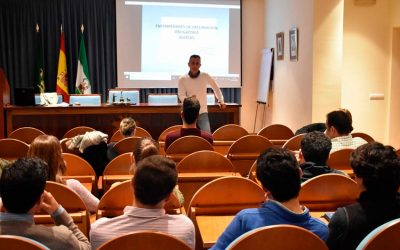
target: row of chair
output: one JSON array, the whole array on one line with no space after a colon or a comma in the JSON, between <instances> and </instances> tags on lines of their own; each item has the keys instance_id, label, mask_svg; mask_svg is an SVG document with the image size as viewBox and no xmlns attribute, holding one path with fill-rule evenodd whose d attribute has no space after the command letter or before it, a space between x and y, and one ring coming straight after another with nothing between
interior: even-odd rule
<instances>
[{"instance_id":1,"label":"row of chair","mask_svg":"<svg viewBox=\"0 0 400 250\"><path fill-rule=\"evenodd\" d=\"M269 249L276 249L289 250L293 249L304 250L312 249L319 250L326 250L328 249L324 242L314 234L307 230L300 227L289 225L276 225L259 228L251 231L243 235L238 238L228 246L227 250ZM171 249L180 250L190 250L190 247L186 245L183 241L172 236L164 233L152 231L140 231L122 235L103 244L99 249L101 250L128 249L134 246L138 250L167 250ZM357 250L373 250L380 249L393 250L398 249L400 243L397 236L400 232L400 219L395 219L384 224L367 235L357 248ZM8 235L0 235L0 245L6 249L15 250L21 249L32 250L42 250L49 249L40 243L25 237Z\"/></svg>"}]
</instances>

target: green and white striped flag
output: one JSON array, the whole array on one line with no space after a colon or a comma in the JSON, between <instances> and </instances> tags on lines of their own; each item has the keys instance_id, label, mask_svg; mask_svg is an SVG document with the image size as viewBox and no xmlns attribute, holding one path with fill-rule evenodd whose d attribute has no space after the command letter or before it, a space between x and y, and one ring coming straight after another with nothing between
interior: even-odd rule
<instances>
[{"instance_id":1,"label":"green and white striped flag","mask_svg":"<svg viewBox=\"0 0 400 250\"><path fill-rule=\"evenodd\" d=\"M91 94L91 87L89 77L89 72L87 59L85 46L83 30L83 24L81 30L82 30L80 42L79 55L77 72L76 83L75 93L78 94Z\"/></svg>"}]
</instances>

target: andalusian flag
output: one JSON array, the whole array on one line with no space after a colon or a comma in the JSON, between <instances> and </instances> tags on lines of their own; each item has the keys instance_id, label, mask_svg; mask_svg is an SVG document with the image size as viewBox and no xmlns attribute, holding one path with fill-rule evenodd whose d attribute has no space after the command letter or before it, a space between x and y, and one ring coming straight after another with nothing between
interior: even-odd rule
<instances>
[{"instance_id":1,"label":"andalusian flag","mask_svg":"<svg viewBox=\"0 0 400 250\"><path fill-rule=\"evenodd\" d=\"M87 59L83 32L84 28L82 24L81 31L82 31L80 40L79 57L78 63L75 93L78 94L91 94L91 87L89 77L89 72Z\"/></svg>"},{"instance_id":2,"label":"andalusian flag","mask_svg":"<svg viewBox=\"0 0 400 250\"><path fill-rule=\"evenodd\" d=\"M65 50L65 45L64 34L62 30L62 26L61 26L60 47L59 58L58 71L57 78L56 91L57 93L62 95L63 97L63 101L65 102L69 102L68 82L67 73L66 57Z\"/></svg>"},{"instance_id":3,"label":"andalusian flag","mask_svg":"<svg viewBox=\"0 0 400 250\"><path fill-rule=\"evenodd\" d=\"M40 25L36 24L36 37L37 35L36 42L36 53L35 76L35 81L34 83L36 90L35 92L39 93L43 93L45 92L44 71L44 65L43 61L44 57L43 54L43 50L41 36L39 32L39 26Z\"/></svg>"}]
</instances>

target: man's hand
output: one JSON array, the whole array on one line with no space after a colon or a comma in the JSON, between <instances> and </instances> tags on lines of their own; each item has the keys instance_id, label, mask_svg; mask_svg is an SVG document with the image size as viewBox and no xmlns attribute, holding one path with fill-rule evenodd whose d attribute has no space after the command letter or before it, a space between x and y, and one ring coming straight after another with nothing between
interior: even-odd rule
<instances>
[{"instance_id":1,"label":"man's hand","mask_svg":"<svg viewBox=\"0 0 400 250\"><path fill-rule=\"evenodd\" d=\"M221 109L225 109L226 107L226 105L223 101L222 103L218 102L218 104L220 108Z\"/></svg>"},{"instance_id":2,"label":"man's hand","mask_svg":"<svg viewBox=\"0 0 400 250\"><path fill-rule=\"evenodd\" d=\"M47 213L51 215L52 214L57 210L60 205L58 203L55 199L50 192L44 191L44 193L42 195L42 199L40 208Z\"/></svg>"}]
</instances>

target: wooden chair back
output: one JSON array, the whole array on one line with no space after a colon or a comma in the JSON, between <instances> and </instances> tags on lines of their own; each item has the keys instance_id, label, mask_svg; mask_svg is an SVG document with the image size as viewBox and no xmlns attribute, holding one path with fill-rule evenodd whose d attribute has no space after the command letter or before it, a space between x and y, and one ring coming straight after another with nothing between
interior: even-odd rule
<instances>
[{"instance_id":1,"label":"wooden chair back","mask_svg":"<svg viewBox=\"0 0 400 250\"><path fill-rule=\"evenodd\" d=\"M132 137L128 137L121 140L116 143L113 148L118 155L122 155L121 154L130 152L134 152L136 148L138 145L138 143L141 138L139 137L134 136Z\"/></svg>"},{"instance_id":2,"label":"wooden chair back","mask_svg":"<svg viewBox=\"0 0 400 250\"><path fill-rule=\"evenodd\" d=\"M353 132L355 133L351 133L351 134L353 138L355 137L359 137L363 139L369 143L372 142L376 141L371 136L365 133L359 132Z\"/></svg>"},{"instance_id":3,"label":"wooden chair back","mask_svg":"<svg viewBox=\"0 0 400 250\"><path fill-rule=\"evenodd\" d=\"M331 153L327 162L327 165L331 167L332 169L343 170L352 170L350 162L350 158L351 154L354 150L355 149L342 149Z\"/></svg>"},{"instance_id":4,"label":"wooden chair back","mask_svg":"<svg viewBox=\"0 0 400 250\"><path fill-rule=\"evenodd\" d=\"M297 226L289 225L275 225L273 226L267 226L252 230L242 235L230 244L226 249L233 250L263 249L271 249L290 250L294 249L299 250L307 250L311 249L316 250L328 250L326 245L319 237L308 230Z\"/></svg>"},{"instance_id":5,"label":"wooden chair back","mask_svg":"<svg viewBox=\"0 0 400 250\"><path fill-rule=\"evenodd\" d=\"M182 128L182 125L175 125L170 127L169 127L162 131L159 137L158 136L158 140L160 147L160 154L164 155L165 153L165 145L166 135L171 132L174 131L178 130Z\"/></svg>"},{"instance_id":6,"label":"wooden chair back","mask_svg":"<svg viewBox=\"0 0 400 250\"><path fill-rule=\"evenodd\" d=\"M193 215L216 214L235 214L244 208L259 207L261 203L265 200L265 193L262 188L253 182L245 178L241 177L229 176L231 177L222 177L209 182L200 188L194 195L190 203L188 211L187 210L189 217L193 218Z\"/></svg>"},{"instance_id":7,"label":"wooden chair back","mask_svg":"<svg viewBox=\"0 0 400 250\"><path fill-rule=\"evenodd\" d=\"M82 135L86 133L87 132L95 131L95 129L90 127L84 126L77 126L79 127L75 127L69 130L64 134L63 138L71 138L78 135Z\"/></svg>"},{"instance_id":8,"label":"wooden chair back","mask_svg":"<svg viewBox=\"0 0 400 250\"><path fill-rule=\"evenodd\" d=\"M11 132L8 136L8 138L10 138L17 139L26 143L29 144L38 136L40 135L44 135L45 133L42 131L38 129L31 127L21 127Z\"/></svg>"},{"instance_id":9,"label":"wooden chair back","mask_svg":"<svg viewBox=\"0 0 400 250\"><path fill-rule=\"evenodd\" d=\"M49 250L49 248L39 242L36 241L25 237L13 235L0 235L0 243L1 249L14 250L22 250L20 249L27 250Z\"/></svg>"},{"instance_id":10,"label":"wooden chair back","mask_svg":"<svg viewBox=\"0 0 400 250\"><path fill-rule=\"evenodd\" d=\"M0 158L2 158L6 160L14 160L21 157L26 157L29 149L29 145L26 143L17 139L9 138L3 138L5 139L0 139Z\"/></svg>"},{"instance_id":11,"label":"wooden chair back","mask_svg":"<svg viewBox=\"0 0 400 250\"><path fill-rule=\"evenodd\" d=\"M177 250L190 250L191 248L185 243L179 239L167 234L159 232L153 231L137 231L137 232L126 234L113 239L108 241L100 246L98 249L101 250L129 249L133 248L137 250L168 250L172 249Z\"/></svg>"},{"instance_id":12,"label":"wooden chair back","mask_svg":"<svg viewBox=\"0 0 400 250\"><path fill-rule=\"evenodd\" d=\"M278 146L282 146L286 141L294 136L294 134L292 130L286 126L281 124L273 124L265 127L260 130L257 134L269 139L273 144Z\"/></svg>"},{"instance_id":13,"label":"wooden chair back","mask_svg":"<svg viewBox=\"0 0 400 250\"><path fill-rule=\"evenodd\" d=\"M241 177L222 177L209 182L201 187L194 195L190 202L190 204L187 211L188 215L194 223L196 231L196 250L205 246L199 230L199 226L197 222L196 216L203 215L219 215L223 216L228 215L234 215L242 209L259 207L261 203L265 200L265 191L251 180Z\"/></svg>"},{"instance_id":14,"label":"wooden chair back","mask_svg":"<svg viewBox=\"0 0 400 250\"><path fill-rule=\"evenodd\" d=\"M268 148L274 145L266 138L262 136L258 135L248 135L239 139L231 145L228 151L227 158L230 159L234 167L234 172L239 172L243 176L247 176L252 165L259 155L263 152Z\"/></svg>"},{"instance_id":15,"label":"wooden chair back","mask_svg":"<svg viewBox=\"0 0 400 250\"><path fill-rule=\"evenodd\" d=\"M62 155L66 165L66 170L62 177L65 179L75 179L79 181L89 189L89 191L93 191L93 192L97 191L97 177L95 172L93 168L86 160L79 156L69 153L62 153Z\"/></svg>"},{"instance_id":16,"label":"wooden chair back","mask_svg":"<svg viewBox=\"0 0 400 250\"><path fill-rule=\"evenodd\" d=\"M300 135L296 135L286 141L286 143L281 147L292 151L299 151L301 147L301 142L305 135L306 134L298 134Z\"/></svg>"},{"instance_id":17,"label":"wooden chair back","mask_svg":"<svg viewBox=\"0 0 400 250\"><path fill-rule=\"evenodd\" d=\"M87 236L89 235L90 225L90 215L83 201L79 195L65 185L55 182L47 181L45 189L46 191L50 192L57 201L71 216L74 222L83 233ZM46 213L38 213L40 214L35 214L34 219L36 224L54 225L53 219Z\"/></svg>"},{"instance_id":18,"label":"wooden chair back","mask_svg":"<svg viewBox=\"0 0 400 250\"><path fill-rule=\"evenodd\" d=\"M100 200L98 207L98 210L96 214L97 219L103 217L115 217L123 214L123 209L127 206L132 205L134 201L134 194L131 180L126 180L114 186L105 193ZM177 198L173 194L170 200L165 206L166 212L170 214L178 214L183 213L181 207Z\"/></svg>"},{"instance_id":19,"label":"wooden chair back","mask_svg":"<svg viewBox=\"0 0 400 250\"><path fill-rule=\"evenodd\" d=\"M228 159L218 152L206 150L201 150L203 151L198 151L190 154L183 158L177 165L178 173L194 173L215 172L233 172L233 164Z\"/></svg>"},{"instance_id":20,"label":"wooden chair back","mask_svg":"<svg viewBox=\"0 0 400 250\"><path fill-rule=\"evenodd\" d=\"M214 131L213 136L213 140L214 140L213 144L215 151L219 152L222 154L226 155L229 148L235 141L244 136L249 134L247 130L240 126L235 124L228 124L221 127Z\"/></svg>"},{"instance_id":21,"label":"wooden chair back","mask_svg":"<svg viewBox=\"0 0 400 250\"><path fill-rule=\"evenodd\" d=\"M178 176L178 182L179 188L185 198L185 208L187 209L190 201L193 196L202 186L210 181L220 177L233 175L233 166L229 159L228 159L218 152L205 150L204 151L200 151L190 154L184 158L177 164Z\"/></svg>"},{"instance_id":22,"label":"wooden chair back","mask_svg":"<svg viewBox=\"0 0 400 250\"><path fill-rule=\"evenodd\" d=\"M180 138L179 138L172 143L171 144L167 149L166 152L166 157L171 159L178 163L180 161L186 156L194 152L200 151L203 150L208 150L212 151L214 150L212 145L208 141L201 137L195 136L185 136Z\"/></svg>"},{"instance_id":23,"label":"wooden chair back","mask_svg":"<svg viewBox=\"0 0 400 250\"><path fill-rule=\"evenodd\" d=\"M139 137L147 137L152 138L152 137L148 131L143 128L139 127L136 127L135 131L134 136ZM110 140L110 142L117 142L125 138L122 134L120 130L117 130L112 136Z\"/></svg>"},{"instance_id":24,"label":"wooden chair back","mask_svg":"<svg viewBox=\"0 0 400 250\"><path fill-rule=\"evenodd\" d=\"M302 184L299 196L300 203L310 209L310 211L335 211L339 207L354 203L359 196L360 192L359 188L356 182L350 178L346 176L338 174L323 174L308 180L303 183Z\"/></svg>"},{"instance_id":25,"label":"wooden chair back","mask_svg":"<svg viewBox=\"0 0 400 250\"><path fill-rule=\"evenodd\" d=\"M103 184L103 188L104 192L108 190L115 181L116 183L116 178L113 178L113 176L128 175L130 174L129 171L131 167L132 163L132 153L127 152L129 153L125 153L118 156L108 163L103 173L103 179L102 177Z\"/></svg>"},{"instance_id":26,"label":"wooden chair back","mask_svg":"<svg viewBox=\"0 0 400 250\"><path fill-rule=\"evenodd\" d=\"M256 173L257 161L254 161L254 162L251 167L248 176L247 174L247 178L248 178L256 183L260 186L262 186L261 182L257 179Z\"/></svg>"},{"instance_id":27,"label":"wooden chair back","mask_svg":"<svg viewBox=\"0 0 400 250\"><path fill-rule=\"evenodd\" d=\"M378 250L382 249L389 250L396 250L400 248L400 238L398 237L400 234L400 219L395 219L380 226L368 234L361 242L355 250Z\"/></svg>"}]
</instances>

